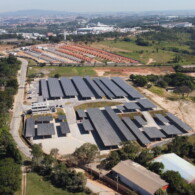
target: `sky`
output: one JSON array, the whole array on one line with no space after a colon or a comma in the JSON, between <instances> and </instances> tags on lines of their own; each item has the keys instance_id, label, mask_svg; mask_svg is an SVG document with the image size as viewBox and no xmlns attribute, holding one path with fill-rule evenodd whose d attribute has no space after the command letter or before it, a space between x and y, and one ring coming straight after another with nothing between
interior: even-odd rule
<instances>
[{"instance_id":1,"label":"sky","mask_svg":"<svg viewBox=\"0 0 195 195\"><path fill-rule=\"evenodd\" d=\"M74 12L114 12L125 11L123 12L132 11L142 11L165 10L195 10L195 0L0 0L0 12L7 12L12 11L23 10L38 9L63 11Z\"/></svg>"}]
</instances>

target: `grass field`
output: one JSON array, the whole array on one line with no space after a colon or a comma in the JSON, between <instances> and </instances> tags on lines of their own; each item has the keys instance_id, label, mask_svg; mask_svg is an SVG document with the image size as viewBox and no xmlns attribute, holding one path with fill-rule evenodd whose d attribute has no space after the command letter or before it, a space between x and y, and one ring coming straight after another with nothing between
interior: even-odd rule
<instances>
[{"instance_id":1,"label":"grass field","mask_svg":"<svg viewBox=\"0 0 195 195\"><path fill-rule=\"evenodd\" d=\"M55 66L57 67L51 66L53 67L46 66L44 67L29 67L28 72L28 76L30 76L37 73L43 73L45 76L52 77L56 74L59 74L60 76L64 76L68 77L73 76L96 76L96 72L94 71L92 67L61 67Z\"/></svg>"},{"instance_id":2,"label":"grass field","mask_svg":"<svg viewBox=\"0 0 195 195\"><path fill-rule=\"evenodd\" d=\"M121 102L108 102L104 101L106 102L97 102L87 103L74 107L75 110L79 110L80 109L84 110L90 108L97 108L109 106L114 106L122 104Z\"/></svg>"},{"instance_id":3,"label":"grass field","mask_svg":"<svg viewBox=\"0 0 195 195\"><path fill-rule=\"evenodd\" d=\"M61 189L57 188L56 188L49 183L50 182L44 181L43 182L43 178L40 176L34 173L28 173L27 176L27 190L26 194L29 195L85 195L85 193L70 193Z\"/></svg>"}]
</instances>

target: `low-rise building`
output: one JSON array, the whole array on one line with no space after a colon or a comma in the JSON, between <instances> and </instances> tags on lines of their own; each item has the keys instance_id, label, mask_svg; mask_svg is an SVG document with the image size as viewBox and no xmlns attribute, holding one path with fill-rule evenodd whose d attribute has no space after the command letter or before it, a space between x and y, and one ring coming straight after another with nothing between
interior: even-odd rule
<instances>
[{"instance_id":1,"label":"low-rise building","mask_svg":"<svg viewBox=\"0 0 195 195\"><path fill-rule=\"evenodd\" d=\"M37 114L46 113L50 111L49 102L45 101L46 102L40 102L32 103L32 105L31 109L33 114Z\"/></svg>"}]
</instances>

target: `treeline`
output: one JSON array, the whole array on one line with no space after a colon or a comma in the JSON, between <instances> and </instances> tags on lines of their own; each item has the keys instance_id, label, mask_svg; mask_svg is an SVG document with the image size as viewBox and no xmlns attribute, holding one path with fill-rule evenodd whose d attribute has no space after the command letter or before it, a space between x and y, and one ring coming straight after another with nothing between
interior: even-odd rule
<instances>
[{"instance_id":1,"label":"treeline","mask_svg":"<svg viewBox=\"0 0 195 195\"><path fill-rule=\"evenodd\" d=\"M9 116L10 118L9 110L12 109L13 102L13 98L17 91L18 86L16 76L20 66L20 64L15 57L11 56L7 58L1 58L0 61L0 194L6 195L10 195L20 188L21 180L21 168L22 159L19 151L9 131Z\"/></svg>"},{"instance_id":2,"label":"treeline","mask_svg":"<svg viewBox=\"0 0 195 195\"><path fill-rule=\"evenodd\" d=\"M1 34L0 37L0 42L2 38L3 39L11 39L15 38L18 39L22 39L22 36L21 35L13 34Z\"/></svg>"},{"instance_id":3,"label":"treeline","mask_svg":"<svg viewBox=\"0 0 195 195\"><path fill-rule=\"evenodd\" d=\"M163 172L164 166L162 163L156 162L152 162L153 159L158 156L162 154L173 152L174 152L182 157L187 157L191 159L194 159L195 155L195 144L190 144L187 137L177 137L172 141L174 142L170 143L166 149L162 149L161 147L156 147L150 150L141 148L137 143L138 142L130 142L122 143L122 148L111 152L109 156L104 160L101 163L101 168L109 170L113 168L116 165L122 160L127 160L129 159L134 161L140 164L150 170L160 175L163 179L169 183L168 194L194 195L193 194L195 189L195 184L187 184L186 182L181 176L178 172L173 171L169 171ZM158 194L158 190L157 193L155 194Z\"/></svg>"}]
</instances>

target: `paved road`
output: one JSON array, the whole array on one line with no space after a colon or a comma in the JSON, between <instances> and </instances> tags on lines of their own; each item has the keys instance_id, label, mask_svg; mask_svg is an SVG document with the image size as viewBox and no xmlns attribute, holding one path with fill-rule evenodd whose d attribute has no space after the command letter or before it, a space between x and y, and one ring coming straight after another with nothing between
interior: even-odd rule
<instances>
[{"instance_id":1,"label":"paved road","mask_svg":"<svg viewBox=\"0 0 195 195\"><path fill-rule=\"evenodd\" d=\"M19 87L17 95L15 97L14 105L13 114L10 126L11 132L12 135L20 151L28 157L30 158L31 156L30 149L22 140L19 135L19 130L21 122L21 115L23 112L23 102L24 96L25 84L27 69L28 63L26 60L19 58L19 59L22 63L21 67L21 71L19 72L18 79Z\"/></svg>"}]
</instances>

